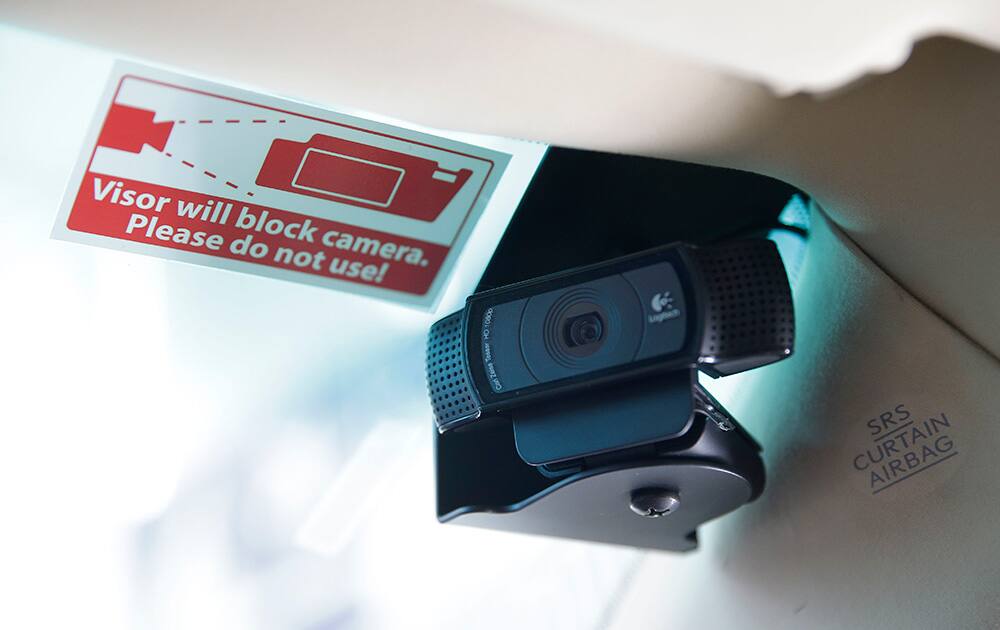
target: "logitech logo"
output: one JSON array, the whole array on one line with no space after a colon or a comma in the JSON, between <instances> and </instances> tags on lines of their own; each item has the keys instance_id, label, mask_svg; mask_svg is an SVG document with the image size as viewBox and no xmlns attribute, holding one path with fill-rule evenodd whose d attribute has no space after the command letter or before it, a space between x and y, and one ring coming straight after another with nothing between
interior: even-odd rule
<instances>
[{"instance_id":1,"label":"logitech logo","mask_svg":"<svg viewBox=\"0 0 1000 630\"><path fill-rule=\"evenodd\" d=\"M664 309L668 309L672 307L673 299L669 291L662 293L657 293L652 297L651 304L652 310L657 313L661 313Z\"/></svg>"},{"instance_id":2,"label":"logitech logo","mask_svg":"<svg viewBox=\"0 0 1000 630\"><path fill-rule=\"evenodd\" d=\"M660 323L664 321L676 318L680 316L680 309L674 307L674 299L669 291L654 294L649 302L654 314L648 315L647 319L650 324Z\"/></svg>"}]
</instances>

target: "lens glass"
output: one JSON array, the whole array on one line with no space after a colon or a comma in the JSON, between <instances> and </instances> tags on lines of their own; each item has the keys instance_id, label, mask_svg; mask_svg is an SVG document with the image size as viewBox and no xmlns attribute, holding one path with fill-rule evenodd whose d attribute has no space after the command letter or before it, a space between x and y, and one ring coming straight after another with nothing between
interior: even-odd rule
<instances>
[{"instance_id":1,"label":"lens glass","mask_svg":"<svg viewBox=\"0 0 1000 630\"><path fill-rule=\"evenodd\" d=\"M591 312L568 318L564 326L564 335L567 345L571 347L584 346L598 342L603 338L604 330L604 323L600 315L596 312Z\"/></svg>"}]
</instances>

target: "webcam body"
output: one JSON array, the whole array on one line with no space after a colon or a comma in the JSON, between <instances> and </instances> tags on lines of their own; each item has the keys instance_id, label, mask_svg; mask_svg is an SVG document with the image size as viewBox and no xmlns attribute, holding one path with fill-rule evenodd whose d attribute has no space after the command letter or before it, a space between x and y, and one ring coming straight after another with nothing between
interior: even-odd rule
<instances>
[{"instance_id":1,"label":"webcam body","mask_svg":"<svg viewBox=\"0 0 1000 630\"><path fill-rule=\"evenodd\" d=\"M436 452L439 520L499 529L677 551L695 548L697 526L756 498L763 489L765 476L759 446L697 382L698 368L713 376L732 374L779 360L792 354L794 323L790 291L784 267L773 242L757 239L703 247L675 244L469 296L465 308L433 324L427 342L427 382L438 430Z\"/></svg>"},{"instance_id":2,"label":"webcam body","mask_svg":"<svg viewBox=\"0 0 1000 630\"><path fill-rule=\"evenodd\" d=\"M788 279L774 243L759 238L705 247L677 244L472 295L463 310L435 323L428 338L427 363L428 387L438 427L442 432L495 413L547 400L572 396L575 391L636 379L649 374L696 368L716 377L762 366L791 355L794 336L794 323Z\"/></svg>"}]
</instances>

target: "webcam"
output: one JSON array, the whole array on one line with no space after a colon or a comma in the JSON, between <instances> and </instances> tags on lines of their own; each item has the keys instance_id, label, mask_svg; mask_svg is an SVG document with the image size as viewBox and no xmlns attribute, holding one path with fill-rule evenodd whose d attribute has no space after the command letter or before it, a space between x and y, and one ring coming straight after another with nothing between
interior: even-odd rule
<instances>
[{"instance_id":1,"label":"webcam","mask_svg":"<svg viewBox=\"0 0 1000 630\"><path fill-rule=\"evenodd\" d=\"M579 391L621 383L653 374L694 368L714 377L738 373L786 358L793 352L794 322L790 290L785 270L773 241L753 239L701 247L685 244L673 244L610 261L470 295L464 309L433 324L427 346L427 383L437 426L442 433L490 415L547 401L569 400Z\"/></svg>"},{"instance_id":2,"label":"webcam","mask_svg":"<svg viewBox=\"0 0 1000 630\"><path fill-rule=\"evenodd\" d=\"M463 309L433 324L428 339L426 359L427 383L436 422L437 513L440 521L496 529L674 551L695 549L698 526L755 499L764 489L765 473L759 445L698 382L698 371L717 377L756 368L792 355L794 340L794 315L787 276L775 244L762 238L699 246L681 243L473 294Z\"/></svg>"}]
</instances>

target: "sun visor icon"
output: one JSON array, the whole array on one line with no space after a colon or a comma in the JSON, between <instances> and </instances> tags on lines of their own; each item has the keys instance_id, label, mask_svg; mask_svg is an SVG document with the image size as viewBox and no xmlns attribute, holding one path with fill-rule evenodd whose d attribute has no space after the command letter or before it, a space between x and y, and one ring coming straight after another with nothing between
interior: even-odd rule
<instances>
[{"instance_id":1,"label":"sun visor icon","mask_svg":"<svg viewBox=\"0 0 1000 630\"><path fill-rule=\"evenodd\" d=\"M451 170L440 167L436 161L316 133L307 143L278 138L273 141L256 180L257 185L380 211L429 222L436 220L472 175L469 169Z\"/></svg>"}]
</instances>

